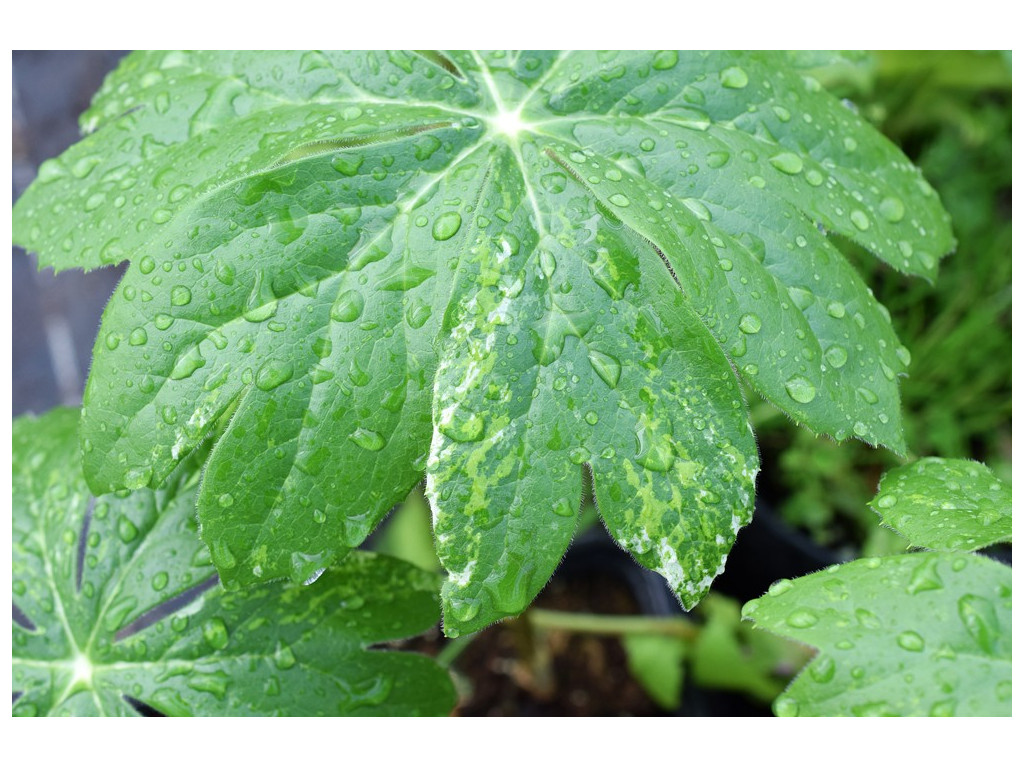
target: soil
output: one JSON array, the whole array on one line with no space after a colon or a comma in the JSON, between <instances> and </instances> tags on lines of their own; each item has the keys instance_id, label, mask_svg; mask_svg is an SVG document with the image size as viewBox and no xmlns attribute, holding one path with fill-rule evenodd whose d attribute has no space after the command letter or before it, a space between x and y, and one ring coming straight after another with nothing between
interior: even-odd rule
<instances>
[{"instance_id":1,"label":"soil","mask_svg":"<svg viewBox=\"0 0 1024 768\"><path fill-rule=\"evenodd\" d=\"M623 647L617 638L556 631L532 633L523 619L498 624L484 631L466 648L453 665L456 678L465 681L468 695L462 699L455 712L456 716L645 716L666 714L629 675ZM555 579L533 604L537 607L564 611L612 614L636 614L642 612L627 586L613 576L589 574Z\"/></svg>"}]
</instances>

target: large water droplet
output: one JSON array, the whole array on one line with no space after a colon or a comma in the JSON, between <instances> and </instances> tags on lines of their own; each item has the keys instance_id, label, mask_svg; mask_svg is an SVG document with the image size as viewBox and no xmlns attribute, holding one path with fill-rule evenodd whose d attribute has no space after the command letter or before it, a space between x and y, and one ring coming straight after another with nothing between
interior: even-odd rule
<instances>
[{"instance_id":1,"label":"large water droplet","mask_svg":"<svg viewBox=\"0 0 1024 768\"><path fill-rule=\"evenodd\" d=\"M269 391L274 389L283 384L292 378L294 371L292 362L284 362L273 360L265 362L258 371L255 382L258 389L265 391Z\"/></svg>"},{"instance_id":2,"label":"large water droplet","mask_svg":"<svg viewBox=\"0 0 1024 768\"><path fill-rule=\"evenodd\" d=\"M189 304L192 299L192 293L188 287L180 285L175 285L171 291L171 304L175 306L184 306Z\"/></svg>"},{"instance_id":3,"label":"large water droplet","mask_svg":"<svg viewBox=\"0 0 1024 768\"><path fill-rule=\"evenodd\" d=\"M800 173L803 168L803 161L799 156L791 152L782 152L770 158L769 161L773 167L786 174L793 175Z\"/></svg>"},{"instance_id":4,"label":"large water droplet","mask_svg":"<svg viewBox=\"0 0 1024 768\"><path fill-rule=\"evenodd\" d=\"M462 216L457 212L452 211L441 214L435 221L432 230L432 235L436 241L444 241L453 237L460 230L462 223Z\"/></svg>"},{"instance_id":5,"label":"large water droplet","mask_svg":"<svg viewBox=\"0 0 1024 768\"><path fill-rule=\"evenodd\" d=\"M227 646L229 637L227 627L222 619L214 617L208 620L203 624L202 631L203 637L210 646L216 650L221 650Z\"/></svg>"},{"instance_id":6,"label":"large water droplet","mask_svg":"<svg viewBox=\"0 0 1024 768\"><path fill-rule=\"evenodd\" d=\"M484 433L484 421L481 415L460 406L456 406L450 411L446 410L438 427L442 433L455 442L474 442L480 440Z\"/></svg>"},{"instance_id":7,"label":"large water droplet","mask_svg":"<svg viewBox=\"0 0 1024 768\"><path fill-rule=\"evenodd\" d=\"M603 381L610 387L614 389L617 385L621 375L621 363L614 357L597 350L591 349L588 353L588 358L594 370Z\"/></svg>"},{"instance_id":8,"label":"large water droplet","mask_svg":"<svg viewBox=\"0 0 1024 768\"><path fill-rule=\"evenodd\" d=\"M762 326L762 322L759 316L755 314L749 313L742 316L739 323L739 327L742 332L746 334L755 334L759 332Z\"/></svg>"},{"instance_id":9,"label":"large water droplet","mask_svg":"<svg viewBox=\"0 0 1024 768\"><path fill-rule=\"evenodd\" d=\"M816 397L816 388L809 380L802 376L797 375L792 377L786 382L785 387L788 394L794 401L804 404L810 403Z\"/></svg>"},{"instance_id":10,"label":"large water droplet","mask_svg":"<svg viewBox=\"0 0 1024 768\"><path fill-rule=\"evenodd\" d=\"M355 290L347 290L339 294L330 311L330 315L333 320L340 322L352 322L360 317L364 308L364 299L361 293Z\"/></svg>"},{"instance_id":11,"label":"large water droplet","mask_svg":"<svg viewBox=\"0 0 1024 768\"><path fill-rule=\"evenodd\" d=\"M741 67L733 66L722 71L720 75L722 85L727 88L738 89L746 87L749 81L748 75Z\"/></svg>"},{"instance_id":12,"label":"large water droplet","mask_svg":"<svg viewBox=\"0 0 1024 768\"><path fill-rule=\"evenodd\" d=\"M359 427L349 435L349 440L364 449L376 452L382 450L386 443L385 438L377 432L361 427Z\"/></svg>"},{"instance_id":13,"label":"large water droplet","mask_svg":"<svg viewBox=\"0 0 1024 768\"><path fill-rule=\"evenodd\" d=\"M897 640L899 647L905 650L913 652L919 652L923 650L925 646L925 642L921 635L914 631L910 630L903 632L898 635Z\"/></svg>"},{"instance_id":14,"label":"large water droplet","mask_svg":"<svg viewBox=\"0 0 1024 768\"><path fill-rule=\"evenodd\" d=\"M819 619L818 615L813 611L806 609L799 609L789 614L786 619L786 623L790 626L796 628L808 628L818 623Z\"/></svg>"}]
</instances>

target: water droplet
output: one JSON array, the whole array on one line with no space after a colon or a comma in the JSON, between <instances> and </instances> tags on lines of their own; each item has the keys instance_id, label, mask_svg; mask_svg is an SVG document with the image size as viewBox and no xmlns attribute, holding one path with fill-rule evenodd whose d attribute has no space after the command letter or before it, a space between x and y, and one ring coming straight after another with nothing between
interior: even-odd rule
<instances>
[{"instance_id":1,"label":"water droplet","mask_svg":"<svg viewBox=\"0 0 1024 768\"><path fill-rule=\"evenodd\" d=\"M952 699L948 699L939 701L932 705L929 711L929 716L934 717L950 717L955 716L955 710L956 702Z\"/></svg>"},{"instance_id":2,"label":"water droplet","mask_svg":"<svg viewBox=\"0 0 1024 768\"><path fill-rule=\"evenodd\" d=\"M876 502L876 506L881 509L890 509L896 505L899 499L893 494L883 494Z\"/></svg>"},{"instance_id":3,"label":"water droplet","mask_svg":"<svg viewBox=\"0 0 1024 768\"><path fill-rule=\"evenodd\" d=\"M812 680L818 683L822 684L830 682L834 678L835 672L835 662L831 657L820 655L808 666L808 672Z\"/></svg>"},{"instance_id":4,"label":"water droplet","mask_svg":"<svg viewBox=\"0 0 1024 768\"><path fill-rule=\"evenodd\" d=\"M781 595L791 590L793 586L793 582L788 579L780 579L771 585L768 590L768 595L775 596Z\"/></svg>"},{"instance_id":5,"label":"water droplet","mask_svg":"<svg viewBox=\"0 0 1024 768\"><path fill-rule=\"evenodd\" d=\"M876 630L882 628L882 623L878 616L869 610L862 608L857 608L854 613L856 619L859 625L870 630Z\"/></svg>"},{"instance_id":6,"label":"water droplet","mask_svg":"<svg viewBox=\"0 0 1024 768\"><path fill-rule=\"evenodd\" d=\"M770 158L769 161L773 167L786 174L793 175L800 173L803 168L803 161L799 156L791 152L782 152Z\"/></svg>"},{"instance_id":7,"label":"water droplet","mask_svg":"<svg viewBox=\"0 0 1024 768\"><path fill-rule=\"evenodd\" d=\"M151 583L153 590L160 591L166 588L169 582L169 577L166 571L161 571L153 576Z\"/></svg>"},{"instance_id":8,"label":"water droplet","mask_svg":"<svg viewBox=\"0 0 1024 768\"><path fill-rule=\"evenodd\" d=\"M843 318L846 314L846 308L844 304L838 301L832 301L827 304L826 309L827 314L832 317L838 319Z\"/></svg>"},{"instance_id":9,"label":"water droplet","mask_svg":"<svg viewBox=\"0 0 1024 768\"><path fill-rule=\"evenodd\" d=\"M146 332L142 327L133 329L129 337L129 344L133 346L140 346L146 344L148 337Z\"/></svg>"},{"instance_id":10,"label":"water droplet","mask_svg":"<svg viewBox=\"0 0 1024 768\"><path fill-rule=\"evenodd\" d=\"M147 255L142 257L139 263L139 268L142 274L149 274L153 272L155 268L155 261L151 256Z\"/></svg>"},{"instance_id":11,"label":"water droplet","mask_svg":"<svg viewBox=\"0 0 1024 768\"><path fill-rule=\"evenodd\" d=\"M875 404L879 401L879 397L874 391L864 387L856 389L859 395L867 404Z\"/></svg>"},{"instance_id":12,"label":"water droplet","mask_svg":"<svg viewBox=\"0 0 1024 768\"><path fill-rule=\"evenodd\" d=\"M850 213L850 219L856 228L862 231L864 231L868 229L870 225L870 221L865 212L859 209L856 209Z\"/></svg>"},{"instance_id":13,"label":"water droplet","mask_svg":"<svg viewBox=\"0 0 1024 768\"><path fill-rule=\"evenodd\" d=\"M552 510L556 515L564 517L571 517L575 515L576 509L568 498L563 497L552 503Z\"/></svg>"},{"instance_id":14,"label":"water droplet","mask_svg":"<svg viewBox=\"0 0 1024 768\"><path fill-rule=\"evenodd\" d=\"M621 363L614 357L597 350L591 349L588 354L588 358L594 370L603 381L610 387L614 389L617 385L621 374Z\"/></svg>"},{"instance_id":15,"label":"water droplet","mask_svg":"<svg viewBox=\"0 0 1024 768\"><path fill-rule=\"evenodd\" d=\"M349 435L349 440L364 449L376 452L381 450L385 446L386 442L384 437L375 431L359 427Z\"/></svg>"},{"instance_id":16,"label":"water droplet","mask_svg":"<svg viewBox=\"0 0 1024 768\"><path fill-rule=\"evenodd\" d=\"M759 332L762 326L762 322L759 316L755 314L746 314L741 317L739 324L739 327L741 331L747 334L755 334Z\"/></svg>"},{"instance_id":17,"label":"water droplet","mask_svg":"<svg viewBox=\"0 0 1024 768\"><path fill-rule=\"evenodd\" d=\"M333 320L340 322L352 322L360 317L364 308L364 298L357 290L348 290L339 294L330 311L330 315Z\"/></svg>"},{"instance_id":18,"label":"water droplet","mask_svg":"<svg viewBox=\"0 0 1024 768\"><path fill-rule=\"evenodd\" d=\"M609 202L616 206L621 207L628 207L630 203L629 199L624 195L620 193L615 193L609 197Z\"/></svg>"},{"instance_id":19,"label":"water droplet","mask_svg":"<svg viewBox=\"0 0 1024 768\"><path fill-rule=\"evenodd\" d=\"M834 368L840 368L845 365L848 359L848 351L842 346L835 345L826 350L824 356L827 362Z\"/></svg>"},{"instance_id":20,"label":"water droplet","mask_svg":"<svg viewBox=\"0 0 1024 768\"><path fill-rule=\"evenodd\" d=\"M332 167L341 174L348 177L352 177L356 175L364 160L361 154L346 152L334 156L331 161Z\"/></svg>"},{"instance_id":21,"label":"water droplet","mask_svg":"<svg viewBox=\"0 0 1024 768\"><path fill-rule=\"evenodd\" d=\"M746 87L750 79L744 69L737 66L733 66L722 71L720 75L722 85L727 88L738 89Z\"/></svg>"},{"instance_id":22,"label":"water droplet","mask_svg":"<svg viewBox=\"0 0 1024 768\"><path fill-rule=\"evenodd\" d=\"M913 652L919 652L923 650L925 646L925 641L916 631L908 630L899 634L897 638L897 643L902 649Z\"/></svg>"},{"instance_id":23,"label":"water droplet","mask_svg":"<svg viewBox=\"0 0 1024 768\"><path fill-rule=\"evenodd\" d=\"M243 313L243 318L250 322L257 323L265 321L276 314L278 306L278 302L271 289L270 280L265 280L263 272L259 272L246 303L246 309Z\"/></svg>"},{"instance_id":24,"label":"water droplet","mask_svg":"<svg viewBox=\"0 0 1024 768\"><path fill-rule=\"evenodd\" d=\"M909 367L912 359L910 351L905 346L901 345L896 348L896 354L898 358L904 365Z\"/></svg>"},{"instance_id":25,"label":"water droplet","mask_svg":"<svg viewBox=\"0 0 1024 768\"><path fill-rule=\"evenodd\" d=\"M907 586L906 590L910 595L915 595L925 591L937 590L943 588L943 583L937 572L937 564L935 560L931 558L927 558L914 568ZM881 499L878 504L880 505Z\"/></svg>"},{"instance_id":26,"label":"water droplet","mask_svg":"<svg viewBox=\"0 0 1024 768\"><path fill-rule=\"evenodd\" d=\"M789 626L796 628L807 628L813 626L818 623L819 618L815 612L805 609L799 609L787 615L786 622Z\"/></svg>"},{"instance_id":27,"label":"water droplet","mask_svg":"<svg viewBox=\"0 0 1024 768\"><path fill-rule=\"evenodd\" d=\"M794 717L798 715L800 709L799 702L795 699L783 696L776 700L773 707L775 714L780 717Z\"/></svg>"},{"instance_id":28,"label":"water droplet","mask_svg":"<svg viewBox=\"0 0 1024 768\"><path fill-rule=\"evenodd\" d=\"M804 404L809 403L816 397L816 388L809 380L804 377L797 375L789 379L785 385L786 390L790 397L795 401Z\"/></svg>"},{"instance_id":29,"label":"water droplet","mask_svg":"<svg viewBox=\"0 0 1024 768\"><path fill-rule=\"evenodd\" d=\"M451 412L444 415L438 427L441 432L452 440L461 443L478 441L483 437L485 424L481 415L459 406L455 406Z\"/></svg>"},{"instance_id":30,"label":"water droplet","mask_svg":"<svg viewBox=\"0 0 1024 768\"><path fill-rule=\"evenodd\" d=\"M255 383L258 389L265 391L270 391L290 380L294 373L293 363L289 362L282 362L274 360L270 360L263 364L257 373Z\"/></svg>"},{"instance_id":31,"label":"water droplet","mask_svg":"<svg viewBox=\"0 0 1024 768\"><path fill-rule=\"evenodd\" d=\"M172 305L177 306L184 306L189 304L192 299L192 293L188 287L180 285L177 285L172 288L170 299Z\"/></svg>"},{"instance_id":32,"label":"water droplet","mask_svg":"<svg viewBox=\"0 0 1024 768\"><path fill-rule=\"evenodd\" d=\"M652 68L656 70L665 70L673 68L678 63L678 53L674 50L662 50L655 53L652 63Z\"/></svg>"},{"instance_id":33,"label":"water droplet","mask_svg":"<svg viewBox=\"0 0 1024 768\"><path fill-rule=\"evenodd\" d=\"M902 220L905 214L905 207L900 199L893 197L885 197L880 204L879 210L883 217L889 222L896 223Z\"/></svg>"},{"instance_id":34,"label":"water droplet","mask_svg":"<svg viewBox=\"0 0 1024 768\"><path fill-rule=\"evenodd\" d=\"M959 617L966 630L979 647L988 654L992 654L999 634L999 623L992 603L985 598L969 594L960 598L957 604Z\"/></svg>"},{"instance_id":35,"label":"water droplet","mask_svg":"<svg viewBox=\"0 0 1024 768\"><path fill-rule=\"evenodd\" d=\"M481 607L480 600L472 598L454 598L450 600L450 607L452 616L457 620L461 622L469 622L479 614Z\"/></svg>"},{"instance_id":36,"label":"water droplet","mask_svg":"<svg viewBox=\"0 0 1024 768\"><path fill-rule=\"evenodd\" d=\"M217 500L219 505L223 508L227 508L233 505L234 501L232 494L228 493L224 493L219 496Z\"/></svg>"},{"instance_id":37,"label":"water droplet","mask_svg":"<svg viewBox=\"0 0 1024 768\"><path fill-rule=\"evenodd\" d=\"M203 624L202 631L203 637L210 646L216 650L223 650L228 644L228 630L223 620L215 617L208 620Z\"/></svg>"},{"instance_id":38,"label":"water droplet","mask_svg":"<svg viewBox=\"0 0 1024 768\"><path fill-rule=\"evenodd\" d=\"M119 538L126 544L135 540L139 536L139 531L137 527L131 520L126 517L121 517L118 521L117 527Z\"/></svg>"},{"instance_id":39,"label":"water droplet","mask_svg":"<svg viewBox=\"0 0 1024 768\"><path fill-rule=\"evenodd\" d=\"M720 168L726 165L730 159L730 153L725 151L714 151L707 154L706 163L709 168L716 169Z\"/></svg>"},{"instance_id":40,"label":"water droplet","mask_svg":"<svg viewBox=\"0 0 1024 768\"><path fill-rule=\"evenodd\" d=\"M279 641L275 649L273 660L275 667L281 670L288 670L295 666L297 660L290 646Z\"/></svg>"},{"instance_id":41,"label":"water droplet","mask_svg":"<svg viewBox=\"0 0 1024 768\"><path fill-rule=\"evenodd\" d=\"M462 216L457 212L447 212L440 215L435 221L432 230L432 235L436 241L444 241L453 237L460 230L462 223Z\"/></svg>"},{"instance_id":42,"label":"water droplet","mask_svg":"<svg viewBox=\"0 0 1024 768\"><path fill-rule=\"evenodd\" d=\"M589 424L593 426L598 423L598 414L594 411L588 411L585 415L584 420Z\"/></svg>"}]
</instances>

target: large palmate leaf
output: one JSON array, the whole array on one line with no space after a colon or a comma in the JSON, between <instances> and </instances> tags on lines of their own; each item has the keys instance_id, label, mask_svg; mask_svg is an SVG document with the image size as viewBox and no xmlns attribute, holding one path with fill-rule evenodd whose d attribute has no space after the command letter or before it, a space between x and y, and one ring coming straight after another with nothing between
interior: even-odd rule
<instances>
[{"instance_id":1,"label":"large palmate leaf","mask_svg":"<svg viewBox=\"0 0 1024 768\"><path fill-rule=\"evenodd\" d=\"M791 581L777 582L766 596L744 605L744 615L761 628L820 648L818 655L774 704L778 715L902 715L906 716L1009 715L1011 708L1011 568L981 556L927 552L855 561Z\"/></svg>"},{"instance_id":2,"label":"large palmate leaf","mask_svg":"<svg viewBox=\"0 0 1024 768\"><path fill-rule=\"evenodd\" d=\"M81 474L77 441L78 410L60 409L42 417L14 421L13 560L13 683L15 715L134 715L145 706L169 715L377 715L446 714L454 704L454 692L446 673L428 659L414 654L365 650L369 644L419 633L438 621L436 578L396 560L360 552L348 558L309 588L272 585L229 594L219 587L207 552L196 532L194 473L178 472L162 490L92 499Z\"/></svg>"},{"instance_id":3,"label":"large palmate leaf","mask_svg":"<svg viewBox=\"0 0 1024 768\"><path fill-rule=\"evenodd\" d=\"M228 586L286 576L301 582L358 544L426 472L439 555L451 575L443 591L446 632L470 631L523 609L550 576L573 534L587 466L596 500L611 534L643 564L664 573L686 607L704 595L751 510L757 455L733 367L754 389L813 430L902 449L897 380L909 361L881 307L825 234L847 236L902 271L931 277L953 239L935 194L897 149L778 54L578 53L305 53L166 53L133 55L110 77L82 121L90 136L44 168L15 210L15 238L57 268L132 261L104 316L86 394L83 427L86 474L95 491L157 484L220 424L199 496L201 527Z\"/></svg>"},{"instance_id":4,"label":"large palmate leaf","mask_svg":"<svg viewBox=\"0 0 1024 768\"><path fill-rule=\"evenodd\" d=\"M1012 536L1011 489L997 479L988 467L975 461L929 457L889 471L882 478L877 496L869 503L884 523L909 540L911 545L944 551L973 551L993 544L1010 541Z\"/></svg>"}]
</instances>

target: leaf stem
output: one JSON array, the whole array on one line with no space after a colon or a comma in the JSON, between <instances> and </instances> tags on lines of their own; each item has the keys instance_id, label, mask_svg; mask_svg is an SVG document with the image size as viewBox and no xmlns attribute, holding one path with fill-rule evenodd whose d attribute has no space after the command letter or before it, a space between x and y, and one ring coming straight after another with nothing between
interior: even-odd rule
<instances>
[{"instance_id":1,"label":"leaf stem","mask_svg":"<svg viewBox=\"0 0 1024 768\"><path fill-rule=\"evenodd\" d=\"M530 609L526 615L531 625L536 629L551 630L562 630L602 635L648 634L676 637L687 640L696 639L700 632L699 627L689 620L681 617L660 617L629 615L608 615L567 612L544 609Z\"/></svg>"}]
</instances>

